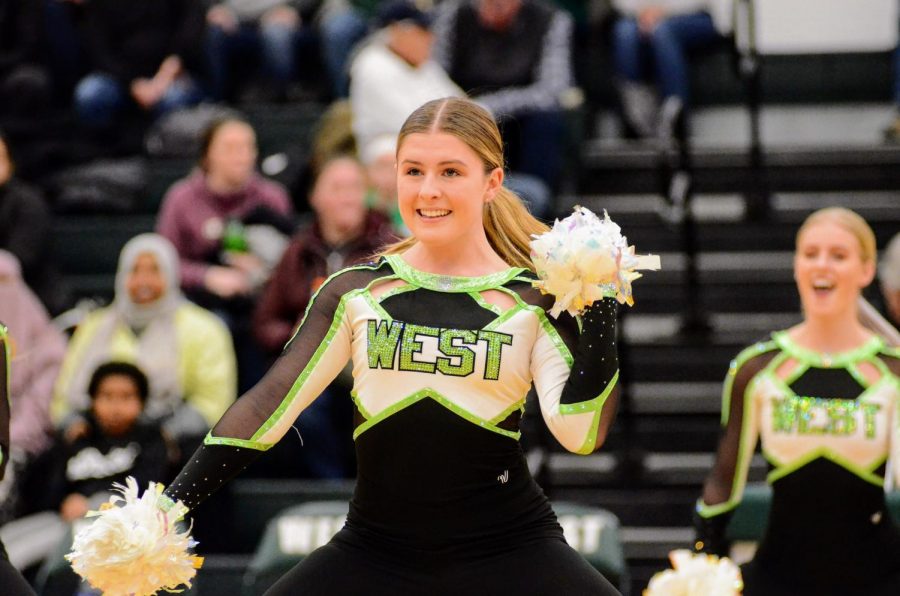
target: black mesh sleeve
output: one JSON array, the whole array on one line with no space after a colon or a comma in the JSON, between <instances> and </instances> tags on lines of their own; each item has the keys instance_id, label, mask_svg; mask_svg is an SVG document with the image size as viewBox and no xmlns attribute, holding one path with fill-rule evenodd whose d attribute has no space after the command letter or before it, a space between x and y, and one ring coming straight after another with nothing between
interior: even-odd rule
<instances>
[{"instance_id":1,"label":"black mesh sleeve","mask_svg":"<svg viewBox=\"0 0 900 596\"><path fill-rule=\"evenodd\" d=\"M741 500L749 466L758 438L758 430L752 422L753 413L747 412L745 401L747 389L754 378L778 354L771 345L761 343L744 351L732 363L723 390L722 430L715 464L704 484L702 497L695 508L694 523L696 533L695 550L720 555L726 555L729 547L726 535L726 529L732 512Z\"/></svg>"},{"instance_id":2,"label":"black mesh sleeve","mask_svg":"<svg viewBox=\"0 0 900 596\"><path fill-rule=\"evenodd\" d=\"M314 297L297 331L280 356L260 382L236 401L225 413L167 490L166 495L174 500L180 499L191 509L244 469L285 434L301 411L321 393L343 368L350 356L350 330L344 314L344 297L353 290L363 287L378 276L377 267L373 265L349 269L330 278Z\"/></svg>"}]
</instances>

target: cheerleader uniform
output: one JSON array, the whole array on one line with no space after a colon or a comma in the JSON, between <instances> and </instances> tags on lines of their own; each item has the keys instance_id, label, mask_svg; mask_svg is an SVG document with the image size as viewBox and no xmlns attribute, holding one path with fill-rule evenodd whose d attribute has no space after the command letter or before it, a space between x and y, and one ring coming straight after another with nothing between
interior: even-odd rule
<instances>
[{"instance_id":1,"label":"cheerleader uniform","mask_svg":"<svg viewBox=\"0 0 900 596\"><path fill-rule=\"evenodd\" d=\"M740 501L749 465L758 440L770 468L767 478L773 493L768 525L753 560L742 568L746 596L839 596L900 595L900 533L885 506L886 477L897 476L899 440L900 354L876 336L857 349L832 356L801 348L783 331L741 353L731 365L723 397L723 435L712 481L697 508L698 549L727 555L724 533L732 511Z\"/></svg>"},{"instance_id":2,"label":"cheerleader uniform","mask_svg":"<svg viewBox=\"0 0 900 596\"><path fill-rule=\"evenodd\" d=\"M165 493L192 508L283 436L297 416L352 359L358 477L345 528L286 575L268 593L311 596L340 594L449 596L458 594L585 595L619 593L567 543L545 496L530 475L518 438L526 394L534 383L547 426L568 450L592 453L598 427L614 415L618 369L615 339L616 301L605 297L578 320L564 313L555 319L546 313L553 299L532 288L533 274L519 267L480 277L439 276L414 269L396 254L343 271L328 279L311 302L297 332L264 379L231 407Z\"/></svg>"}]
</instances>

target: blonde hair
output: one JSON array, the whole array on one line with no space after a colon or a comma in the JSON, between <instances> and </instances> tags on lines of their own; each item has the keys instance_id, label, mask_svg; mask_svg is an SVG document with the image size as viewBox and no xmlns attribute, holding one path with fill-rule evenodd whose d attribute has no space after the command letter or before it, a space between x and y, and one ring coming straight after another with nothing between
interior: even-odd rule
<instances>
[{"instance_id":1,"label":"blonde hair","mask_svg":"<svg viewBox=\"0 0 900 596\"><path fill-rule=\"evenodd\" d=\"M817 224L827 222L833 223L851 233L859 241L861 258L864 263L874 262L877 255L876 240L873 230L861 216L849 209L841 207L829 207L815 211L806 218L800 227L796 235L795 242L798 243L804 231Z\"/></svg>"},{"instance_id":2,"label":"blonde hair","mask_svg":"<svg viewBox=\"0 0 900 596\"><path fill-rule=\"evenodd\" d=\"M444 98L427 102L412 113L404 123L398 136L397 145L398 152L406 137L412 134L440 132L450 134L458 138L474 151L483 162L485 174L504 167L502 140L496 122L486 110L470 100L461 98ZM529 244L532 234L538 234L548 231L549 227L531 215L517 195L505 187L501 187L492 200L486 203L484 208L483 223L488 242L503 260L512 266L533 270ZM416 238L410 237L385 247L378 255L398 254L405 251L416 243Z\"/></svg>"}]
</instances>

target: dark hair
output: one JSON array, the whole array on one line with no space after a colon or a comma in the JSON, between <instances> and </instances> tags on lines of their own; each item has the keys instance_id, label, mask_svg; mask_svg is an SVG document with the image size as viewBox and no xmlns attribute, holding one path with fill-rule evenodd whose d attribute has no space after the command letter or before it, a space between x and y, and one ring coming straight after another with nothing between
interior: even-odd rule
<instances>
[{"instance_id":1,"label":"dark hair","mask_svg":"<svg viewBox=\"0 0 900 596\"><path fill-rule=\"evenodd\" d=\"M91 377L88 388L88 393L92 400L96 398L100 385L107 377L114 376L125 376L132 380L139 396L142 402L146 402L149 392L149 385L147 377L141 369L135 365L130 363L118 361L111 361L100 365L94 372Z\"/></svg>"},{"instance_id":2,"label":"dark hair","mask_svg":"<svg viewBox=\"0 0 900 596\"><path fill-rule=\"evenodd\" d=\"M227 124L235 123L245 125L255 132L252 126L248 121L241 117L236 115L228 115L213 119L203 131L200 138L199 153L199 157L198 162L201 169L206 170L205 162L211 145L220 130Z\"/></svg>"}]
</instances>

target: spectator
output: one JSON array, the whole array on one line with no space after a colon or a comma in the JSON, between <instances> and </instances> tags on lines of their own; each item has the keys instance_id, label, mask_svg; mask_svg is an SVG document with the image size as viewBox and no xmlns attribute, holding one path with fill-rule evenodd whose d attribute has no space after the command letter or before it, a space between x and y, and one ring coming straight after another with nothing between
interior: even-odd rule
<instances>
[{"instance_id":1,"label":"spectator","mask_svg":"<svg viewBox=\"0 0 900 596\"><path fill-rule=\"evenodd\" d=\"M207 28L205 45L209 64L213 98L220 101L233 99L237 81L232 79L239 56L259 55L259 64L273 86L271 90L274 98L283 100L296 73L297 45L302 20L295 1L291 0L221 0L213 3L206 13Z\"/></svg>"},{"instance_id":2,"label":"spectator","mask_svg":"<svg viewBox=\"0 0 900 596\"><path fill-rule=\"evenodd\" d=\"M367 209L365 205L366 177L362 165L351 156L334 157L325 163L313 186L309 201L315 213L315 219L295 234L265 289L255 312L254 321L254 332L261 346L272 356L277 355L290 338L311 297L326 278L344 267L365 261L386 243L396 239L386 218L379 213Z\"/></svg>"},{"instance_id":3,"label":"spectator","mask_svg":"<svg viewBox=\"0 0 900 596\"><path fill-rule=\"evenodd\" d=\"M116 123L121 112L127 105L136 105L140 110L158 115L199 101L201 96L195 80L203 21L201 2L194 0L132 0L128 2L117 0L92 0L84 6L86 44L93 72L79 82L75 91L75 106L80 117L89 126L96 129L109 129Z\"/></svg>"},{"instance_id":4,"label":"spectator","mask_svg":"<svg viewBox=\"0 0 900 596\"><path fill-rule=\"evenodd\" d=\"M214 311L226 321L232 333L237 353L239 369L239 389L249 388L263 373L262 355L253 342L250 329L251 314L256 295L268 277L269 271L278 261L288 238L272 230L288 234L292 231L292 210L289 196L283 187L260 176L255 169L257 151L254 130L245 122L231 117L212 123L202 139L199 168L188 177L174 184L164 198L156 229L173 243L181 260L181 284L189 298Z\"/></svg>"},{"instance_id":5,"label":"spectator","mask_svg":"<svg viewBox=\"0 0 900 596\"><path fill-rule=\"evenodd\" d=\"M649 137L678 125L683 108L689 104L688 52L720 42L732 27L731 3L727 0L614 0L613 5L623 14L614 25L613 42L614 65L617 76L623 111L628 124L637 134ZM662 101L674 98L668 103L671 107L658 116L656 97L649 85L645 67L648 63L653 65L654 78Z\"/></svg>"},{"instance_id":6,"label":"spectator","mask_svg":"<svg viewBox=\"0 0 900 596\"><path fill-rule=\"evenodd\" d=\"M350 96L353 118L353 130L361 158L366 167L373 187L372 206L389 215L396 230L405 230L396 205L396 172L394 167L397 135L407 116L428 100L451 96L464 96L463 92L449 77L442 67L431 59L432 35L430 31L430 17L406 0L397 0L380 6L377 21L380 28L354 57L350 69Z\"/></svg>"},{"instance_id":7,"label":"spectator","mask_svg":"<svg viewBox=\"0 0 900 596\"><path fill-rule=\"evenodd\" d=\"M264 292L254 315L254 333L271 358L279 354L292 335L313 295L326 278L344 268L370 259L381 246L396 239L387 218L365 207L366 177L362 165L350 156L338 156L325 163L313 185L309 200L316 218L296 233ZM265 470L291 469L298 475L319 478L346 478L354 475L352 433L352 401L349 394L353 382L338 380L332 384L317 401L306 410L296 424L304 438L303 450L297 450L298 443L286 441L276 447L276 456L265 463Z\"/></svg>"},{"instance_id":8,"label":"spectator","mask_svg":"<svg viewBox=\"0 0 900 596\"><path fill-rule=\"evenodd\" d=\"M322 46L323 59L331 84L335 99L347 98L349 89L348 74L348 64L355 45L366 37L369 31L369 22L375 15L382 0L326 0L321 10L320 34Z\"/></svg>"},{"instance_id":9,"label":"spectator","mask_svg":"<svg viewBox=\"0 0 900 596\"><path fill-rule=\"evenodd\" d=\"M69 305L69 294L50 260L49 245L51 214L42 194L36 189L18 179L15 175L15 167L6 136L0 131L0 249L8 250L18 259L25 282L32 288L52 314L58 314Z\"/></svg>"},{"instance_id":10,"label":"spectator","mask_svg":"<svg viewBox=\"0 0 900 596\"><path fill-rule=\"evenodd\" d=\"M13 359L15 366L10 380L12 413L11 424L11 435L13 446L19 448L30 456L38 455L49 446L52 430L49 411L54 386L66 348L66 340L62 332L55 328L43 306L22 279L18 261L13 254L0 249L0 320L8 322L11 341L14 348Z\"/></svg>"},{"instance_id":11,"label":"spectator","mask_svg":"<svg viewBox=\"0 0 900 596\"><path fill-rule=\"evenodd\" d=\"M90 507L96 507L108 497L108 492L113 482L123 483L128 476L133 476L143 488L150 481L162 481L168 473L170 448L157 422L140 417L149 397L149 384L147 376L135 365L123 362L106 362L92 371L88 387L90 399L89 408L81 414L84 424L77 431L64 434L54 446L53 469L48 479L46 496L52 508L58 508L63 521L72 521L85 515Z\"/></svg>"},{"instance_id":12,"label":"spectator","mask_svg":"<svg viewBox=\"0 0 900 596\"><path fill-rule=\"evenodd\" d=\"M24 503L22 496L23 486L27 484L25 477L31 463L49 447L52 435L52 425L49 413L54 384L65 352L66 342L64 335L53 326L44 307L23 281L17 259L9 252L0 249L0 319L9 323L9 341L13 351L10 384L10 399L11 417L10 426L11 450L7 455L11 461L4 480L0 484L0 524L18 515Z\"/></svg>"},{"instance_id":13,"label":"spectator","mask_svg":"<svg viewBox=\"0 0 900 596\"><path fill-rule=\"evenodd\" d=\"M112 305L93 312L80 324L72 338L56 387L52 413L57 422L68 428L80 422L74 414L89 406L89 379L92 372L100 363L113 359L138 363L151 378L145 414L150 418L160 420L167 432L187 447L201 438L235 398L235 361L231 341L226 328L215 316L184 299L179 289L178 256L169 242L156 234L142 234L129 241L122 250L117 274L115 299Z\"/></svg>"},{"instance_id":14,"label":"spectator","mask_svg":"<svg viewBox=\"0 0 900 596\"><path fill-rule=\"evenodd\" d=\"M551 191L557 189L562 164L564 121L560 97L572 86L571 49L572 19L567 13L537 0L449 0L440 5L434 27L435 38L434 57L446 70L454 81L477 102L491 111L501 124L507 145L510 170L539 178ZM532 210L539 213L547 207L531 204Z\"/></svg>"}]
</instances>

